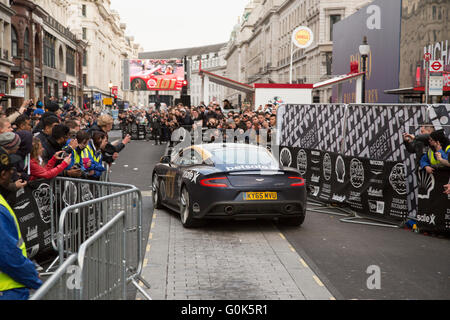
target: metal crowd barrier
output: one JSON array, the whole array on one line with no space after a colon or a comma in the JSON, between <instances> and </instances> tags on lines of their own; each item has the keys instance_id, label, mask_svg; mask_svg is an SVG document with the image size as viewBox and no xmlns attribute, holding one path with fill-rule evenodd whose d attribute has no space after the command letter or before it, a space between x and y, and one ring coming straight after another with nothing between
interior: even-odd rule
<instances>
[{"instance_id":1,"label":"metal crowd barrier","mask_svg":"<svg viewBox=\"0 0 450 320\"><path fill-rule=\"evenodd\" d=\"M57 271L47 280L44 283L38 291L31 295L30 300L75 300L79 297L79 293L76 289L76 282L77 280L72 273L77 267L77 254L74 254L69 257Z\"/></svg>"},{"instance_id":2,"label":"metal crowd barrier","mask_svg":"<svg viewBox=\"0 0 450 320\"><path fill-rule=\"evenodd\" d=\"M131 185L98 181L94 181L57 177L52 184L52 196L53 210L51 218L52 245L58 253L58 257L52 264L46 272L50 272L59 260L59 268L55 274L60 274L59 270L64 267L66 262L72 255L80 252L86 243L90 243L97 233L101 229L122 214L126 216L126 222L122 228L125 233L126 243L131 250L125 250L125 257L115 256L119 262L125 261L125 267L127 283L131 282L135 286L145 295L145 291L137 284L139 280L148 287L148 283L140 277L143 259L142 228L142 196L140 190ZM97 269L99 280L102 275L109 273L109 269ZM108 266L113 267L112 262ZM99 251L99 255L104 254Z\"/></svg>"},{"instance_id":3,"label":"metal crowd barrier","mask_svg":"<svg viewBox=\"0 0 450 320\"><path fill-rule=\"evenodd\" d=\"M127 285L128 281L126 260L127 236L126 222L127 216L125 211L121 211L110 221L85 242L80 247L79 253L70 256L52 277L32 296L30 300L127 300Z\"/></svg>"}]
</instances>

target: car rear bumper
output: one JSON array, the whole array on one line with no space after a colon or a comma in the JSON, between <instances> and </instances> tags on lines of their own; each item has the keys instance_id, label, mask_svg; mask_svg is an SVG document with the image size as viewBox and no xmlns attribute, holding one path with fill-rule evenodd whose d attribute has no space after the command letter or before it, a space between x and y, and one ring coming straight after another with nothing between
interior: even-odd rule
<instances>
[{"instance_id":1,"label":"car rear bumper","mask_svg":"<svg viewBox=\"0 0 450 320\"><path fill-rule=\"evenodd\" d=\"M305 215L305 207L302 202L294 201L257 201L253 202L245 201L226 201L222 202L216 202L211 204L206 209L200 208L196 208L199 210L194 210L194 217L197 218L264 218L287 217L296 217Z\"/></svg>"}]
</instances>

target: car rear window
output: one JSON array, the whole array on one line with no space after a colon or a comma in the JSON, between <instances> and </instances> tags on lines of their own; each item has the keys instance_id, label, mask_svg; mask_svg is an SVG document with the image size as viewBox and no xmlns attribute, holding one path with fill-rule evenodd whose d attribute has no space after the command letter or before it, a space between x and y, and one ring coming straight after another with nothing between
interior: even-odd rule
<instances>
[{"instance_id":1,"label":"car rear window","mask_svg":"<svg viewBox=\"0 0 450 320\"><path fill-rule=\"evenodd\" d=\"M268 150L261 148L224 148L211 151L214 164L219 167L224 167L228 170L232 170L275 169L279 169L279 163Z\"/></svg>"}]
</instances>

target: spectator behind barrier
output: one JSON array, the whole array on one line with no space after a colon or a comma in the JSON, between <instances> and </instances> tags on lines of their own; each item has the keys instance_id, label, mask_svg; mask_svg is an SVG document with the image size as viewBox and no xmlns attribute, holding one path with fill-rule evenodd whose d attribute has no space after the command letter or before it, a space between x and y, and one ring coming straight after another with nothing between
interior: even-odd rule
<instances>
[{"instance_id":1,"label":"spectator behind barrier","mask_svg":"<svg viewBox=\"0 0 450 320\"><path fill-rule=\"evenodd\" d=\"M56 152L48 162L45 166L42 157L44 150L41 142L38 138L34 137L33 140L33 146L31 154L31 161L30 165L31 169L29 181L40 179L53 179L64 171L72 161L72 156L71 154L67 156L64 159L60 156L65 152L61 151ZM60 160L64 160L61 164L57 165Z\"/></svg>"},{"instance_id":2,"label":"spectator behind barrier","mask_svg":"<svg viewBox=\"0 0 450 320\"><path fill-rule=\"evenodd\" d=\"M430 134L435 131L434 127L430 124L427 124L420 127L420 135L416 136L408 133L403 134L404 143L406 150L410 153L416 153L416 165L418 166L420 165L420 161L423 155L428 152Z\"/></svg>"},{"instance_id":3,"label":"spectator behind barrier","mask_svg":"<svg viewBox=\"0 0 450 320\"><path fill-rule=\"evenodd\" d=\"M100 180L102 173L106 170L103 166L102 161L102 153L108 144L108 140L107 135L103 132L96 131L93 134L92 138L89 142L88 146L83 150L82 155L83 166L84 170L88 173L89 177L94 180Z\"/></svg>"},{"instance_id":4,"label":"spectator behind barrier","mask_svg":"<svg viewBox=\"0 0 450 320\"><path fill-rule=\"evenodd\" d=\"M44 146L45 152L43 156L44 162L48 162L53 156L56 152L61 151L66 144L69 138L70 129L66 125L60 124L55 125L52 130L51 136L47 138L48 145Z\"/></svg>"},{"instance_id":5,"label":"spectator behind barrier","mask_svg":"<svg viewBox=\"0 0 450 320\"><path fill-rule=\"evenodd\" d=\"M131 136L127 135L121 142L111 143L109 141L103 152L103 160L109 164L111 164L117 159L119 154L131 140ZM93 125L89 130L92 136L95 131L104 132L108 138L108 133L112 130L114 119L109 115L101 115L97 121L97 125Z\"/></svg>"},{"instance_id":6,"label":"spectator behind barrier","mask_svg":"<svg viewBox=\"0 0 450 320\"><path fill-rule=\"evenodd\" d=\"M63 148L63 150L72 154L72 161L66 169L67 170L69 170L73 168L82 169L83 167L82 154L83 150L87 147L88 144L90 139L90 135L87 131L78 131L75 139L71 139L76 141L76 145L75 147L71 140L68 144L64 150Z\"/></svg>"},{"instance_id":7,"label":"spectator behind barrier","mask_svg":"<svg viewBox=\"0 0 450 320\"><path fill-rule=\"evenodd\" d=\"M0 121L0 134L3 133L8 132L12 132L13 130L13 129L9 120L5 118L1 118Z\"/></svg>"},{"instance_id":8,"label":"spectator behind barrier","mask_svg":"<svg viewBox=\"0 0 450 320\"><path fill-rule=\"evenodd\" d=\"M29 289L37 290L43 284L39 278L34 263L27 258L26 247L21 234L18 220L10 206L5 199L5 191L7 194L7 188L11 181L12 169L14 163L8 154L4 149L0 148L0 300L28 300L29 296Z\"/></svg>"},{"instance_id":9,"label":"spectator behind barrier","mask_svg":"<svg viewBox=\"0 0 450 320\"><path fill-rule=\"evenodd\" d=\"M422 158L420 162L420 167L426 170L429 175L433 173L435 169L447 167L450 167L448 160L448 158L450 151L450 143L449 139L445 135L444 130L439 130L431 133L429 140L430 148L426 154Z\"/></svg>"}]
</instances>

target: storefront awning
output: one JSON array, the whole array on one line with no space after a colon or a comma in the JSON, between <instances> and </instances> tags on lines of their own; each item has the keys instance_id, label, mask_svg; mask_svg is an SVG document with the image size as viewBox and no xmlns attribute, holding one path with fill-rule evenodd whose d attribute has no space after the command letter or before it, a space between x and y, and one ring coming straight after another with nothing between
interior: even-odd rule
<instances>
[{"instance_id":1,"label":"storefront awning","mask_svg":"<svg viewBox=\"0 0 450 320\"><path fill-rule=\"evenodd\" d=\"M353 73L345 75L338 76L331 79L330 79L314 84L313 89L316 89L323 88L336 85L345 82L349 81L355 78L361 77L364 75L364 71L359 73Z\"/></svg>"}]
</instances>

